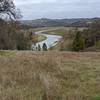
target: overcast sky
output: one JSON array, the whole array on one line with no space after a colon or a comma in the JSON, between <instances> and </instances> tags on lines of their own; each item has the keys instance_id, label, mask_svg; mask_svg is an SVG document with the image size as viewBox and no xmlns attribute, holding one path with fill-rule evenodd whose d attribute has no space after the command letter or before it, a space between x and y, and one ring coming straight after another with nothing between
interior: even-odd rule
<instances>
[{"instance_id":1,"label":"overcast sky","mask_svg":"<svg viewBox=\"0 0 100 100\"><path fill-rule=\"evenodd\" d=\"M14 0L15 3L18 9L19 8L21 10L23 17L23 19L31 19L46 18L82 18L82 17L86 18L89 17L87 18L94 17L100 17L100 0Z\"/></svg>"}]
</instances>

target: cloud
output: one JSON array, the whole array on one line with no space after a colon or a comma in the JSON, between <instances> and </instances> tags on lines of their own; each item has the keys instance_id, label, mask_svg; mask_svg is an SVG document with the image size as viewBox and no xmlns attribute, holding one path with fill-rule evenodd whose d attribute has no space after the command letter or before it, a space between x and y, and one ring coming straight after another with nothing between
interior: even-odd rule
<instances>
[{"instance_id":1,"label":"cloud","mask_svg":"<svg viewBox=\"0 0 100 100\"><path fill-rule=\"evenodd\" d=\"M24 20L25 19L33 19L45 17L48 18L65 18L80 17L99 17L100 15L99 13L100 9L100 0L83 0L85 1L79 0L15 0L15 4L16 4L18 8L20 8L21 11L23 15Z\"/></svg>"},{"instance_id":2,"label":"cloud","mask_svg":"<svg viewBox=\"0 0 100 100\"><path fill-rule=\"evenodd\" d=\"M54 3L58 1L59 0L25 0L27 1L23 0L15 0L13 1L17 4L15 5L23 5L30 4L34 4L47 3Z\"/></svg>"}]
</instances>

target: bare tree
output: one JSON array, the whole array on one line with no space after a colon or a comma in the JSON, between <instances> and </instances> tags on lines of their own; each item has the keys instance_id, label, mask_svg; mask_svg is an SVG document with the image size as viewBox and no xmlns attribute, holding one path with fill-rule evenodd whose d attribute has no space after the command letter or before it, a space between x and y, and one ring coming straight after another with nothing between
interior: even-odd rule
<instances>
[{"instance_id":1,"label":"bare tree","mask_svg":"<svg viewBox=\"0 0 100 100\"><path fill-rule=\"evenodd\" d=\"M21 17L20 10L16 9L15 5L14 4L13 0L0 0L0 17L3 18L1 17L6 17L6 16L10 18L11 19L19 19L17 18Z\"/></svg>"}]
</instances>

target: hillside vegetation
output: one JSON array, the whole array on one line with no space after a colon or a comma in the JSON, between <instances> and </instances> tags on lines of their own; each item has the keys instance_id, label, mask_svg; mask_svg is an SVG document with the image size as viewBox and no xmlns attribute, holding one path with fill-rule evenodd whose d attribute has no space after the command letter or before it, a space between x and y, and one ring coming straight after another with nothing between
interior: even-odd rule
<instances>
[{"instance_id":1,"label":"hillside vegetation","mask_svg":"<svg viewBox=\"0 0 100 100\"><path fill-rule=\"evenodd\" d=\"M23 20L22 19L21 24L28 25L31 27L35 28L42 27L57 27L61 26L72 27L85 27L89 26L89 24L93 22L95 20L96 20L100 19L100 18L79 18L65 19L54 19L40 18L42 19L30 20Z\"/></svg>"},{"instance_id":2,"label":"hillside vegetation","mask_svg":"<svg viewBox=\"0 0 100 100\"><path fill-rule=\"evenodd\" d=\"M44 33L50 34L61 35L63 37L59 44L55 47L52 48L52 50L54 49L55 51L55 49L63 51L100 51L100 20L96 20L92 23L91 23L89 27L85 28L86 27L81 28L69 27L63 27L55 28L55 30L51 30Z\"/></svg>"},{"instance_id":3,"label":"hillside vegetation","mask_svg":"<svg viewBox=\"0 0 100 100\"><path fill-rule=\"evenodd\" d=\"M0 0L0 100L100 100L100 52L79 52L82 51L90 51L88 50L100 51L100 18L96 18L90 19L86 18L70 19L42 19L23 21L19 20L20 22L16 21L21 17L20 11L16 7L13 0ZM43 48L42 48L45 52L41 51L40 45L38 45L37 51L31 51L33 45L36 46L36 43L44 40L48 38L38 33L42 33L60 35L63 37L56 46L49 50L59 50L57 51L48 51L46 43L43 43ZM86 27L84 28L77 28L75 27ZM66 51L74 51L72 52L65 52ZM45 27L43 29L38 27ZM50 27L47 30L46 27ZM64 52L58 52L63 50ZM32 27L37 27L36 29ZM21 50L23 51L16 51Z\"/></svg>"},{"instance_id":4,"label":"hillside vegetation","mask_svg":"<svg viewBox=\"0 0 100 100\"><path fill-rule=\"evenodd\" d=\"M92 51L100 51L100 41L99 43L100 39L100 20L97 20L93 22L88 29L84 29L83 31L77 31L76 34L75 38L73 42L73 46L72 46L74 51L78 51L83 50L83 51L87 50Z\"/></svg>"},{"instance_id":5,"label":"hillside vegetation","mask_svg":"<svg viewBox=\"0 0 100 100\"><path fill-rule=\"evenodd\" d=\"M100 98L100 53L95 53L97 52L91 53L84 53L60 52L31 52L19 51L21 52L16 51L14 54L10 53L11 55L5 57L5 55L0 56L0 99L3 100L99 100ZM2 52L7 54L6 52ZM10 50L8 53L11 52Z\"/></svg>"},{"instance_id":6,"label":"hillside vegetation","mask_svg":"<svg viewBox=\"0 0 100 100\"><path fill-rule=\"evenodd\" d=\"M58 35L62 36L62 40L55 46L49 49L51 50L64 51L72 51L72 44L74 39L76 35L76 32L79 31L83 31L84 29L88 29L83 27L78 28L74 27L54 27L56 28L52 27L51 30L48 30L48 27L47 30L47 31L43 33L53 35Z\"/></svg>"},{"instance_id":7,"label":"hillside vegetation","mask_svg":"<svg viewBox=\"0 0 100 100\"><path fill-rule=\"evenodd\" d=\"M8 22L1 19L0 20L0 49L3 50L30 50L31 46L30 33L27 32L27 34L25 31L21 31L19 23L15 21L12 21Z\"/></svg>"}]
</instances>

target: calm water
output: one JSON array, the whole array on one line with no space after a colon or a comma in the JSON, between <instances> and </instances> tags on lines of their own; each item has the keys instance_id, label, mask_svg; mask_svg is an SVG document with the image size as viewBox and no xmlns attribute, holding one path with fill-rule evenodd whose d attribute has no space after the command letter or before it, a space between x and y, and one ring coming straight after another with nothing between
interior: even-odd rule
<instances>
[{"instance_id":1,"label":"calm water","mask_svg":"<svg viewBox=\"0 0 100 100\"><path fill-rule=\"evenodd\" d=\"M41 47L42 48L44 42L46 44L48 49L51 47L55 46L62 38L62 36L57 35L53 35L43 34L42 31L38 31L40 32L36 32L36 34L40 34L45 36L46 38L47 36L47 39L43 41L37 43L36 45L38 48L38 43ZM34 45L31 46L34 47Z\"/></svg>"},{"instance_id":2,"label":"calm water","mask_svg":"<svg viewBox=\"0 0 100 100\"><path fill-rule=\"evenodd\" d=\"M43 41L37 43L36 45L38 45L39 44L42 48L43 43L46 43L47 47L49 48L54 46L60 41L62 37L57 35L52 35L42 34L40 35L45 35L43 36L47 37L47 39Z\"/></svg>"}]
</instances>

